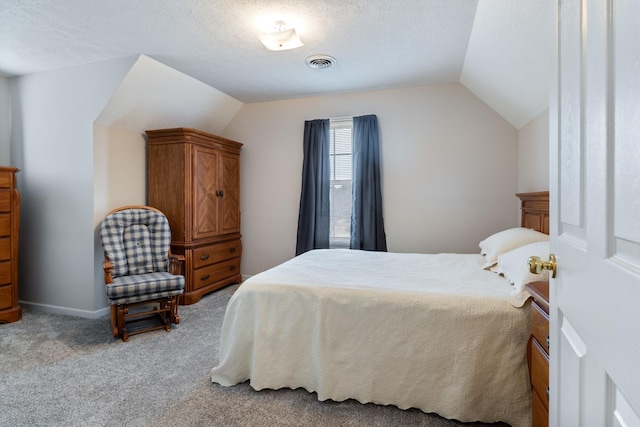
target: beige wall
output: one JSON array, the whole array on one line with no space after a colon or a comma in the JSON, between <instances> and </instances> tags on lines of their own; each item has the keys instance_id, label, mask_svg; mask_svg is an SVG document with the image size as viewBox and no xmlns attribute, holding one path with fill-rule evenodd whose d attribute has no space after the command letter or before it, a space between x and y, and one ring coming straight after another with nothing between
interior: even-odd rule
<instances>
[{"instance_id":1,"label":"beige wall","mask_svg":"<svg viewBox=\"0 0 640 427\"><path fill-rule=\"evenodd\" d=\"M126 130L108 126L94 124L93 148L94 152L94 175L93 179L94 189L94 249L94 281L96 288L102 288L104 283L103 269L102 265L103 253L99 236L100 224L108 212L116 207L128 205L146 205L146 142L141 132ZM96 307L107 307L106 295L100 292L96 292Z\"/></svg>"},{"instance_id":2,"label":"beige wall","mask_svg":"<svg viewBox=\"0 0 640 427\"><path fill-rule=\"evenodd\" d=\"M2 76L0 76L0 165L8 166L11 165L10 152L10 148L11 110L9 87L9 79Z\"/></svg>"},{"instance_id":3,"label":"beige wall","mask_svg":"<svg viewBox=\"0 0 640 427\"><path fill-rule=\"evenodd\" d=\"M94 125L94 224L99 225L106 214L115 207L134 204L146 204L146 140L140 132L99 125Z\"/></svg>"},{"instance_id":4,"label":"beige wall","mask_svg":"<svg viewBox=\"0 0 640 427\"><path fill-rule=\"evenodd\" d=\"M478 251L478 242L491 233L516 224L517 200L514 195L517 188L517 130L472 94L460 84L448 84L250 104L244 105L222 134L227 137L244 143L241 159L241 198L243 245L242 274L252 275L294 257L301 179L303 125L305 120L368 114L376 114L380 122L384 211L388 250L398 252L450 252L473 253Z\"/></svg>"},{"instance_id":5,"label":"beige wall","mask_svg":"<svg viewBox=\"0 0 640 427\"><path fill-rule=\"evenodd\" d=\"M536 180L549 175L546 162L525 172L530 165L517 166L525 151L546 142L546 123L541 116L519 132L460 84L450 84L279 101L244 105L221 134L244 143L241 178L244 255L242 274L254 274L294 256L300 188L303 125L305 120L377 113L381 125L384 211L389 250L401 252L477 252L477 243L486 235L517 223L517 201L513 194L518 191L538 190ZM9 138L0 135L0 156L9 152L14 165L22 169L18 180L23 199L20 259L21 288L19 297L23 303L46 310L91 317L102 314L105 304L96 236L97 219L113 206L146 201L146 159L143 132L148 123L141 123L139 129L124 130L96 119L113 103L113 95L136 61L133 57L11 79L0 78L0 98L0 122L8 124Z\"/></svg>"},{"instance_id":6,"label":"beige wall","mask_svg":"<svg viewBox=\"0 0 640 427\"><path fill-rule=\"evenodd\" d=\"M20 159L14 164L21 169L17 183L22 194L19 259L19 298L23 305L50 311L91 317L104 307L104 285L97 287L94 281L94 183L93 122L133 64L132 57L11 78L12 126L12 157Z\"/></svg>"},{"instance_id":7,"label":"beige wall","mask_svg":"<svg viewBox=\"0 0 640 427\"><path fill-rule=\"evenodd\" d=\"M548 108L518 131L518 192L544 191L549 190L549 125Z\"/></svg>"}]
</instances>

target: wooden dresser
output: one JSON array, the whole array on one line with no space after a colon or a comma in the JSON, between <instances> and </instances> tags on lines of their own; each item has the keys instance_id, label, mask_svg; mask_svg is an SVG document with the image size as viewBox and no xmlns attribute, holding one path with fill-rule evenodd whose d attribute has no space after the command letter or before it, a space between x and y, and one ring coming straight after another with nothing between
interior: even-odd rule
<instances>
[{"instance_id":1,"label":"wooden dresser","mask_svg":"<svg viewBox=\"0 0 640 427\"><path fill-rule=\"evenodd\" d=\"M531 304L531 326L532 334L529 342L528 351L529 370L532 389L532 427L548 426L549 400L549 282L534 282L526 285L526 289L534 298Z\"/></svg>"},{"instance_id":2,"label":"wooden dresser","mask_svg":"<svg viewBox=\"0 0 640 427\"><path fill-rule=\"evenodd\" d=\"M241 143L194 129L184 128L145 131L148 137L148 204L161 210L168 218L172 234L172 253L185 255L185 290L180 303L189 304L197 302L204 294L227 285L241 282L240 263L242 250L240 228L239 190L240 158Z\"/></svg>"},{"instance_id":3,"label":"wooden dresser","mask_svg":"<svg viewBox=\"0 0 640 427\"><path fill-rule=\"evenodd\" d=\"M0 323L13 322L21 319L22 313L21 308L18 304L18 240L20 217L20 195L16 187L16 174L20 169L13 167L0 167Z\"/></svg>"}]
</instances>

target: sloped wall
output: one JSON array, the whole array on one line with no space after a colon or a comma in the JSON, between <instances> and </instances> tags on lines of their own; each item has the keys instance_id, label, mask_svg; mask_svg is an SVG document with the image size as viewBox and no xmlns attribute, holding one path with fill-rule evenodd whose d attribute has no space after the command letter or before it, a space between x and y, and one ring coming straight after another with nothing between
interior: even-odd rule
<instances>
[{"instance_id":1,"label":"sloped wall","mask_svg":"<svg viewBox=\"0 0 640 427\"><path fill-rule=\"evenodd\" d=\"M96 63L10 79L12 123L11 127L12 155L21 171L18 179L23 202L22 208L19 297L22 304L38 309L95 318L108 312L101 269L102 251L97 236L97 227L108 210L121 204L146 203L146 151L144 129L181 126L219 132L243 104L217 90L145 56Z\"/></svg>"},{"instance_id":2,"label":"sloped wall","mask_svg":"<svg viewBox=\"0 0 640 427\"><path fill-rule=\"evenodd\" d=\"M95 120L95 124L129 130L143 133L148 129L180 127L191 127L218 135L235 115L243 104L239 101L208 85L142 54L137 59L107 104Z\"/></svg>"},{"instance_id":3,"label":"sloped wall","mask_svg":"<svg viewBox=\"0 0 640 427\"><path fill-rule=\"evenodd\" d=\"M527 0L500 1L498 6L495 1L479 1L473 27L460 77L460 82L493 109L504 117L518 130L536 117L549 106L549 96L551 84L552 58L553 47L555 43L555 12L557 3L553 1Z\"/></svg>"}]
</instances>

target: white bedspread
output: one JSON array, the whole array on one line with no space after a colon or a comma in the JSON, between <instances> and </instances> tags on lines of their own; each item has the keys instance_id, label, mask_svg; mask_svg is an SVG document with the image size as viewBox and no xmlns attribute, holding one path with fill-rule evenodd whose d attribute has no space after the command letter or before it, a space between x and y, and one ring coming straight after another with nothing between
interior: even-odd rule
<instances>
[{"instance_id":1,"label":"white bedspread","mask_svg":"<svg viewBox=\"0 0 640 427\"><path fill-rule=\"evenodd\" d=\"M526 356L526 344L530 333L528 305L518 309L509 302L513 287L503 278L482 269L483 258L479 255L443 254L434 255L385 253L350 250L314 250L249 279L241 285L228 304L222 330L219 365L211 370L212 381L227 387L249 380L254 389L304 388L317 393L319 399L340 401L352 398L364 403L391 404L403 409L412 407L462 421L503 421L515 426L530 426L530 393Z\"/></svg>"}]
</instances>

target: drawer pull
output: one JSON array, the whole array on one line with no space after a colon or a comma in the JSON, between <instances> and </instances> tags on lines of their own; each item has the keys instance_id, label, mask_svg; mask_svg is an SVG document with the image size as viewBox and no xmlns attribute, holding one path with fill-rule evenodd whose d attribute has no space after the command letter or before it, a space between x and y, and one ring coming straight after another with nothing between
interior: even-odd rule
<instances>
[{"instance_id":1,"label":"drawer pull","mask_svg":"<svg viewBox=\"0 0 640 427\"><path fill-rule=\"evenodd\" d=\"M235 248L231 248L230 247L229 252L232 253L236 252L236 248L234 247Z\"/></svg>"},{"instance_id":2,"label":"drawer pull","mask_svg":"<svg viewBox=\"0 0 640 427\"><path fill-rule=\"evenodd\" d=\"M550 390L548 386L546 389L546 395L548 401L550 397Z\"/></svg>"},{"instance_id":3,"label":"drawer pull","mask_svg":"<svg viewBox=\"0 0 640 427\"><path fill-rule=\"evenodd\" d=\"M209 254L205 254L201 256L200 259L203 260L203 261L208 259L210 255Z\"/></svg>"},{"instance_id":4,"label":"drawer pull","mask_svg":"<svg viewBox=\"0 0 640 427\"><path fill-rule=\"evenodd\" d=\"M209 274L204 274L206 275L201 276L200 280L202 281L206 280L210 277Z\"/></svg>"},{"instance_id":5,"label":"drawer pull","mask_svg":"<svg viewBox=\"0 0 640 427\"><path fill-rule=\"evenodd\" d=\"M230 266L229 269L231 271L235 270L236 267L234 266Z\"/></svg>"},{"instance_id":6,"label":"drawer pull","mask_svg":"<svg viewBox=\"0 0 640 427\"><path fill-rule=\"evenodd\" d=\"M548 335L546 338L546 342L547 348L550 348L550 340Z\"/></svg>"}]
</instances>

